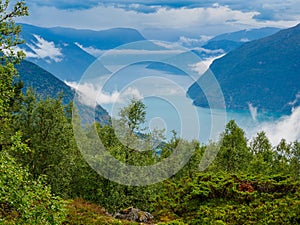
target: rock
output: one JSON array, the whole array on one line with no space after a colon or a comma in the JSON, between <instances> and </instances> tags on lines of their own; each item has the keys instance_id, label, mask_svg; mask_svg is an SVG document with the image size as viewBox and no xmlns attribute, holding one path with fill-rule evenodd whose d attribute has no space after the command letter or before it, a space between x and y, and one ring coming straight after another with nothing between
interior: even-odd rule
<instances>
[{"instance_id":1,"label":"rock","mask_svg":"<svg viewBox=\"0 0 300 225\"><path fill-rule=\"evenodd\" d=\"M122 219L135 222L139 222L148 223L150 222L155 218L149 213L136 208L130 207L129 208L122 210L115 214L114 217L117 219Z\"/></svg>"}]
</instances>

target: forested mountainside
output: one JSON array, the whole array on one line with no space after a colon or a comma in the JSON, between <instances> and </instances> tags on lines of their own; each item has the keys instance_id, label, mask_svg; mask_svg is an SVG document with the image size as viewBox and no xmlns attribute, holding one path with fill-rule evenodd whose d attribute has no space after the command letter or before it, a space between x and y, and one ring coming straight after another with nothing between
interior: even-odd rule
<instances>
[{"instance_id":1,"label":"forested mountainside","mask_svg":"<svg viewBox=\"0 0 300 225\"><path fill-rule=\"evenodd\" d=\"M299 98L300 85L299 81L300 65L300 25L288 29L282 30L275 34L267 37L244 44L240 47L221 58L214 61L210 67L210 71L208 71L201 76L198 81L191 86L187 92L188 96L192 99L195 105L207 107L208 105L205 95L197 83L204 82L212 71L219 83L224 95L227 109L248 109L248 103L262 111L285 113L289 113L291 108L300 105ZM213 90L207 90L206 94L213 95Z\"/></svg>"}]
</instances>

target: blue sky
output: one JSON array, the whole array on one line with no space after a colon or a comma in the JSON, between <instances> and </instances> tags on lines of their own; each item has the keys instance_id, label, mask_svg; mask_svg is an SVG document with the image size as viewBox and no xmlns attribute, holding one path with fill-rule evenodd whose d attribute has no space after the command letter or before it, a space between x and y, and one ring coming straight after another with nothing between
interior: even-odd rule
<instances>
[{"instance_id":1,"label":"blue sky","mask_svg":"<svg viewBox=\"0 0 300 225\"><path fill-rule=\"evenodd\" d=\"M183 36L196 37L202 35L212 35L244 29L269 26L282 27L287 27L295 25L300 21L300 0L253 0L249 1L235 0L147 0L119 0L115 1L109 0L86 0L82 1L76 0L26 0L30 10L30 16L21 21L40 26L60 26L100 30L115 27L129 27L138 29L143 33L149 36L162 35L169 36L182 34Z\"/></svg>"}]
</instances>

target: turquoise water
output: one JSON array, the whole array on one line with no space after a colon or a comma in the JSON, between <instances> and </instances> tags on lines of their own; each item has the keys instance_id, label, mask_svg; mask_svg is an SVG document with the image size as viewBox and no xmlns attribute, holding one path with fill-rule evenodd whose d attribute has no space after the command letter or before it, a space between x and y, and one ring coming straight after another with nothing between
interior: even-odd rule
<instances>
[{"instance_id":1,"label":"turquoise water","mask_svg":"<svg viewBox=\"0 0 300 225\"><path fill-rule=\"evenodd\" d=\"M132 65L118 71L102 84L103 90L108 95L114 92L119 94L118 100L113 103L101 103L102 106L109 112L111 116L117 118L119 109L127 105L129 101L132 97L141 98L146 106L146 122L143 127L148 128L147 133L156 129L164 130L164 134L168 140L172 135L172 130L176 131L178 136L190 140L195 139L206 144L209 140L216 140L224 129L226 124L229 120L234 119L240 127L244 129L248 136L252 136L261 122L271 121L272 117L258 113L255 117L248 111L228 111L225 109L214 109L202 108L193 106L192 101L186 97L187 88L195 81L188 76L179 76L156 70L147 69L145 65Z\"/></svg>"}]
</instances>

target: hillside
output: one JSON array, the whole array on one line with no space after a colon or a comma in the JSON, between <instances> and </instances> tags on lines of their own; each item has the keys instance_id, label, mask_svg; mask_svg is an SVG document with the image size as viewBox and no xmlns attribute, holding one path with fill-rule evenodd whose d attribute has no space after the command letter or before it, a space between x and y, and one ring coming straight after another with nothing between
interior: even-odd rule
<instances>
[{"instance_id":1,"label":"hillside","mask_svg":"<svg viewBox=\"0 0 300 225\"><path fill-rule=\"evenodd\" d=\"M118 28L102 31L82 30L58 27L52 28L46 28L34 26L26 24L22 24L22 30L21 37L27 42L20 47L26 52L27 60L33 62L62 80L73 81L79 81L85 71L96 59L93 53L114 48L120 45L136 41L144 40L143 36L137 31L133 29L122 28ZM105 74L110 72L107 69L103 67L101 71Z\"/></svg>"},{"instance_id":2,"label":"hillside","mask_svg":"<svg viewBox=\"0 0 300 225\"><path fill-rule=\"evenodd\" d=\"M46 27L39 27L27 24L22 24L22 34L25 39L29 38L33 34L39 34L43 36L47 37L53 41L57 42L62 40L66 42L72 43L77 42L85 47L92 47L97 48L103 50L111 49L124 44L136 41L146 40L137 30L129 28L114 28L106 30L102 30L98 31L85 29L79 29L60 27L44 28Z\"/></svg>"},{"instance_id":3,"label":"hillside","mask_svg":"<svg viewBox=\"0 0 300 225\"><path fill-rule=\"evenodd\" d=\"M50 97L55 99L59 93L63 93L64 97L64 103L70 103L73 99L74 93L69 86L68 86L63 82L50 73L33 63L25 60L23 60L20 65L16 66L19 72L19 76L21 80L22 80L24 84L24 89L23 87L24 92L30 87L32 87L38 95L42 98Z\"/></svg>"},{"instance_id":4,"label":"hillside","mask_svg":"<svg viewBox=\"0 0 300 225\"><path fill-rule=\"evenodd\" d=\"M227 108L230 109L243 110L248 109L249 102L260 111L264 111L284 113L289 113L291 108L300 104L299 99L300 84L299 80L300 66L300 24L294 27L280 31L275 34L265 38L243 44L242 46L221 58L214 61L210 68L217 79L223 91ZM187 94L193 101L195 105L200 106L207 107L208 104L204 94L196 82L189 89ZM199 78L198 82L204 82L208 77L210 72L208 71ZM213 95L214 90L210 90L208 94Z\"/></svg>"},{"instance_id":5,"label":"hillside","mask_svg":"<svg viewBox=\"0 0 300 225\"><path fill-rule=\"evenodd\" d=\"M218 49L222 49L226 52L228 52L235 49L240 46L246 42L252 41L266 37L271 35L279 31L281 29L277 28L269 27L265 27L263 28L244 30L228 33L221 34L211 39L203 46L202 47L206 49L214 50Z\"/></svg>"},{"instance_id":6,"label":"hillside","mask_svg":"<svg viewBox=\"0 0 300 225\"><path fill-rule=\"evenodd\" d=\"M63 103L68 104L73 101L74 95L74 91L70 87L50 73L40 67L29 61L23 60L20 65L16 66L19 72L19 78L23 81L24 85L23 91L25 92L29 87L32 87L38 96L42 98L50 97L53 98L57 98L61 94L63 94ZM102 124L107 124L110 118L106 110L105 110L99 105L97 105L95 114L96 120ZM85 107L86 113L93 113L93 109L88 109L88 107Z\"/></svg>"},{"instance_id":7,"label":"hillside","mask_svg":"<svg viewBox=\"0 0 300 225\"><path fill-rule=\"evenodd\" d=\"M221 34L209 40L205 44L200 47L199 43L196 43L187 47L187 49L190 49L192 53L196 54L199 58L199 60L205 60L214 58L218 57L235 49L239 47L245 43L251 41L268 36L275 33L281 29L275 28L266 27L264 28L244 30L228 33ZM180 71L170 67L171 66L161 64L161 63L154 62L148 66L149 69L153 69L158 70L172 74L180 74ZM190 62L191 58L185 60L186 64L191 64L194 62Z\"/></svg>"},{"instance_id":8,"label":"hillside","mask_svg":"<svg viewBox=\"0 0 300 225\"><path fill-rule=\"evenodd\" d=\"M265 28L252 29L244 30L228 33L226 33L218 35L210 40L211 41L215 41L228 40L237 42L241 41L243 42L247 41L251 41L263 38L267 36L269 36L279 31L280 30L279 28L269 27L263 27Z\"/></svg>"}]
</instances>

